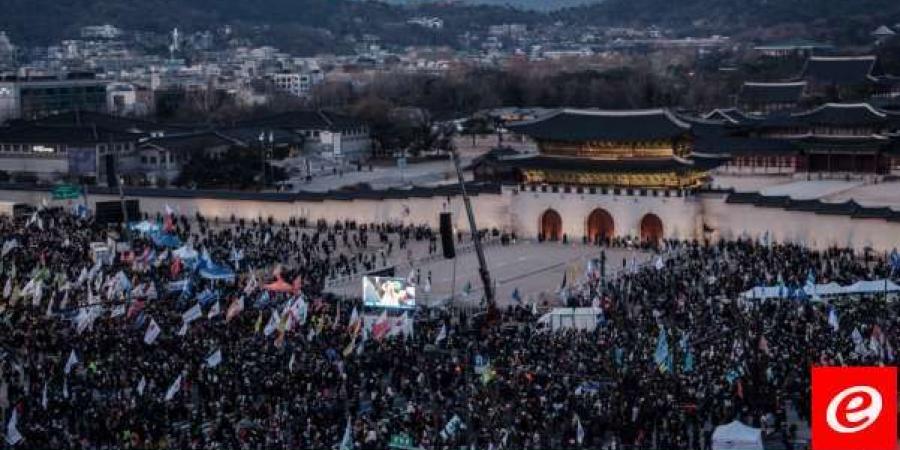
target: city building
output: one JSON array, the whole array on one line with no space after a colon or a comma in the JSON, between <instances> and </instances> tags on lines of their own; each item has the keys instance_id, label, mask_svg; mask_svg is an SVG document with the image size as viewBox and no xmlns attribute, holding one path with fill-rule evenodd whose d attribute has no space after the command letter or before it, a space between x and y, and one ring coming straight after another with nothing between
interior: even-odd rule
<instances>
[{"instance_id":1,"label":"city building","mask_svg":"<svg viewBox=\"0 0 900 450\"><path fill-rule=\"evenodd\" d=\"M33 119L69 111L105 112L108 106L107 99L107 81L95 79L92 74L69 74L62 77L21 78L15 77L0 78L0 123L13 119Z\"/></svg>"},{"instance_id":2,"label":"city building","mask_svg":"<svg viewBox=\"0 0 900 450\"><path fill-rule=\"evenodd\" d=\"M798 82L765 83L755 82L744 82L737 98L737 107L744 112L752 114L766 114L780 111L797 109L806 88L806 81Z\"/></svg>"},{"instance_id":3,"label":"city building","mask_svg":"<svg viewBox=\"0 0 900 450\"><path fill-rule=\"evenodd\" d=\"M86 26L81 28L80 33L81 37L85 39L113 39L121 37L123 33L121 29L109 24L104 25Z\"/></svg>"},{"instance_id":4,"label":"city building","mask_svg":"<svg viewBox=\"0 0 900 450\"><path fill-rule=\"evenodd\" d=\"M368 126L361 121L338 114L319 110L317 111L294 111L239 123L238 127L259 129L267 132L271 130L281 130L290 131L304 140L303 150L324 157L349 161L360 161L370 159L372 148L372 144Z\"/></svg>"},{"instance_id":5,"label":"city building","mask_svg":"<svg viewBox=\"0 0 900 450\"><path fill-rule=\"evenodd\" d=\"M867 103L829 103L810 110L788 114L774 114L763 116L747 116L734 111L717 110L705 117L715 122L694 128L699 134L695 150L702 155L728 156L731 160L717 169L721 173L746 174L782 174L821 178L879 178L900 173L900 140L897 133L900 129L900 113L879 109Z\"/></svg>"}]
</instances>

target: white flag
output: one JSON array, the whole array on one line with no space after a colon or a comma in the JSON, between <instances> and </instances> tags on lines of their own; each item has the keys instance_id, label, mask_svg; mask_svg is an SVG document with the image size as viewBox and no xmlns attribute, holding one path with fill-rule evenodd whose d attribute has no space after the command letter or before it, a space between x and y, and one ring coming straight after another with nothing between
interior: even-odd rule
<instances>
[{"instance_id":1,"label":"white flag","mask_svg":"<svg viewBox=\"0 0 900 450\"><path fill-rule=\"evenodd\" d=\"M585 432L583 428L582 424L578 415L576 413L575 417L576 427L576 442L580 445L584 442Z\"/></svg>"},{"instance_id":2,"label":"white flag","mask_svg":"<svg viewBox=\"0 0 900 450\"><path fill-rule=\"evenodd\" d=\"M436 338L436 342L435 343L436 345L446 338L447 337L447 333L446 324L443 324L441 329Z\"/></svg>"},{"instance_id":3,"label":"white flag","mask_svg":"<svg viewBox=\"0 0 900 450\"><path fill-rule=\"evenodd\" d=\"M144 338L144 342L149 345L154 343L157 338L161 332L161 329L155 321L155 319L151 319L151 321L147 328Z\"/></svg>"},{"instance_id":4,"label":"white flag","mask_svg":"<svg viewBox=\"0 0 900 450\"><path fill-rule=\"evenodd\" d=\"M48 386L46 381L43 388L42 397L42 401L41 403L44 410L48 409Z\"/></svg>"},{"instance_id":5,"label":"white flag","mask_svg":"<svg viewBox=\"0 0 900 450\"><path fill-rule=\"evenodd\" d=\"M662 270L665 266L664 262L661 256L657 256L657 258L655 262L655 268L658 270Z\"/></svg>"},{"instance_id":6,"label":"white flag","mask_svg":"<svg viewBox=\"0 0 900 450\"><path fill-rule=\"evenodd\" d=\"M195 305L183 313L182 318L184 323L188 324L202 316L202 311L199 303L196 303Z\"/></svg>"},{"instance_id":7,"label":"white flag","mask_svg":"<svg viewBox=\"0 0 900 450\"><path fill-rule=\"evenodd\" d=\"M280 320L279 314L277 310L273 309L269 320L264 329L264 335L267 337L271 335L277 328L278 324Z\"/></svg>"},{"instance_id":8,"label":"white flag","mask_svg":"<svg viewBox=\"0 0 900 450\"><path fill-rule=\"evenodd\" d=\"M167 391L163 400L168 401L172 400L179 391L181 386L182 379L182 375L179 374Z\"/></svg>"},{"instance_id":9,"label":"white flag","mask_svg":"<svg viewBox=\"0 0 900 450\"><path fill-rule=\"evenodd\" d=\"M110 316L110 318L115 318L120 316L124 316L126 313L126 309L124 304L122 304L115 306L112 310Z\"/></svg>"},{"instance_id":10,"label":"white flag","mask_svg":"<svg viewBox=\"0 0 900 450\"><path fill-rule=\"evenodd\" d=\"M295 361L295 355L296 354L292 353L289 363L289 372L293 373Z\"/></svg>"},{"instance_id":11,"label":"white flag","mask_svg":"<svg viewBox=\"0 0 900 450\"><path fill-rule=\"evenodd\" d=\"M65 366L64 370L65 374L69 374L71 371L72 367L74 367L79 361L75 353L74 349L71 351Z\"/></svg>"},{"instance_id":12,"label":"white flag","mask_svg":"<svg viewBox=\"0 0 900 450\"><path fill-rule=\"evenodd\" d=\"M183 322L181 327L180 328L177 333L178 336L184 336L187 334L188 328L188 323L185 323Z\"/></svg>"},{"instance_id":13,"label":"white flag","mask_svg":"<svg viewBox=\"0 0 900 450\"><path fill-rule=\"evenodd\" d=\"M14 446L23 440L23 436L19 432L17 428L17 410L13 408L12 414L7 426L6 440L9 445Z\"/></svg>"},{"instance_id":14,"label":"white flag","mask_svg":"<svg viewBox=\"0 0 900 450\"><path fill-rule=\"evenodd\" d=\"M5 285L3 292L3 296L6 300L7 299L11 296L13 287L12 284L12 277L8 277L6 282Z\"/></svg>"},{"instance_id":15,"label":"white flag","mask_svg":"<svg viewBox=\"0 0 900 450\"><path fill-rule=\"evenodd\" d=\"M207 315L207 319L212 319L212 318L217 316L221 313L219 301L215 301L213 305L210 309Z\"/></svg>"},{"instance_id":16,"label":"white flag","mask_svg":"<svg viewBox=\"0 0 900 450\"><path fill-rule=\"evenodd\" d=\"M142 396L144 392L146 385L146 379L143 375L140 381L137 386L137 390L138 394Z\"/></svg>"},{"instance_id":17,"label":"white flag","mask_svg":"<svg viewBox=\"0 0 900 450\"><path fill-rule=\"evenodd\" d=\"M217 366L221 363L222 359L222 354L220 349L213 353L206 359L206 363L209 368L213 368Z\"/></svg>"},{"instance_id":18,"label":"white flag","mask_svg":"<svg viewBox=\"0 0 900 450\"><path fill-rule=\"evenodd\" d=\"M348 418L343 437L339 446L339 450L352 450L353 448L352 431L351 420L349 416Z\"/></svg>"}]
</instances>

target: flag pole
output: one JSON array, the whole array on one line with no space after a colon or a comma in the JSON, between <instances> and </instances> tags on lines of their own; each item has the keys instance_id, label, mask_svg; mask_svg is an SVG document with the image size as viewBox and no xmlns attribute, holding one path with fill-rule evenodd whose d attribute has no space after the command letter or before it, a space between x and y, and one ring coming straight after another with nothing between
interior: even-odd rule
<instances>
[{"instance_id":1,"label":"flag pole","mask_svg":"<svg viewBox=\"0 0 900 450\"><path fill-rule=\"evenodd\" d=\"M453 257L452 269L451 290L450 303L452 306L455 302L455 295L456 277L457 261L457 257Z\"/></svg>"},{"instance_id":2,"label":"flag pole","mask_svg":"<svg viewBox=\"0 0 900 450\"><path fill-rule=\"evenodd\" d=\"M485 298L489 310L496 309L494 289L488 269L481 243L481 239L476 225L473 210L466 189L463 175L459 160L458 150L452 149L451 154L457 174L460 188L467 214L474 245L479 264L479 273L483 282Z\"/></svg>"}]
</instances>

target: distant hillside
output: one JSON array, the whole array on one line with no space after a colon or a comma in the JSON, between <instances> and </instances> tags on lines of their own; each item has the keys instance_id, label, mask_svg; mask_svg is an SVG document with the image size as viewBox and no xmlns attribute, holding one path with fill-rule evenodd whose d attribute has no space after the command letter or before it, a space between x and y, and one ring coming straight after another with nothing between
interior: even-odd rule
<instances>
[{"instance_id":1,"label":"distant hillside","mask_svg":"<svg viewBox=\"0 0 900 450\"><path fill-rule=\"evenodd\" d=\"M869 33L881 24L891 25L900 23L900 1L893 0L623 0L607 0L600 4L578 7L555 13L555 17L570 23L618 25L654 25L696 32L707 32L733 35L750 32L763 32L767 29L779 27L786 33L792 32L810 38L821 38L832 39L837 43L870 42Z\"/></svg>"},{"instance_id":2,"label":"distant hillside","mask_svg":"<svg viewBox=\"0 0 900 450\"><path fill-rule=\"evenodd\" d=\"M545 18L538 14L501 7L480 5L449 7L437 5L402 6L369 0L151 0L132 1L111 0L3 0L3 12L0 16L0 30L6 30L15 43L51 43L63 38L78 36L79 27L108 23L130 30L166 31L176 27L186 30L215 29L225 24L233 25L236 29L252 32L264 43L270 43L284 49L302 53L333 50L347 44L342 38L349 35L358 36L364 33L376 33L389 42L401 44L446 44L455 42L456 31L484 27L490 24L514 22L532 23ZM445 21L445 32L438 33L405 24L408 17L425 14L440 15Z\"/></svg>"},{"instance_id":3,"label":"distant hillside","mask_svg":"<svg viewBox=\"0 0 900 450\"><path fill-rule=\"evenodd\" d=\"M506 6L518 9L540 11L552 11L570 7L587 5L599 3L605 0L448 0L386 0L387 2L395 4L412 5L429 4L446 4L450 3L478 5Z\"/></svg>"}]
</instances>

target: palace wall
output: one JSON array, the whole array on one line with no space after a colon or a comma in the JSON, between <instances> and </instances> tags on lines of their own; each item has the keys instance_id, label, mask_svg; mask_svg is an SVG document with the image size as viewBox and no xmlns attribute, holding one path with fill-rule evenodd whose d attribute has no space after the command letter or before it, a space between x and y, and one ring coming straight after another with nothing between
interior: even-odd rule
<instances>
[{"instance_id":1,"label":"palace wall","mask_svg":"<svg viewBox=\"0 0 900 450\"><path fill-rule=\"evenodd\" d=\"M790 211L780 208L761 207L747 204L731 204L725 203L726 194L703 193L702 198L703 219L707 226L716 230L710 235L714 238L722 237L728 239L743 237L764 239L767 230L772 241L800 243L813 248L822 249L832 246L850 247L858 249L869 247L877 251L887 251L900 246L900 223L879 219L867 219L853 218L843 215L830 215L799 211Z\"/></svg>"},{"instance_id":2,"label":"palace wall","mask_svg":"<svg viewBox=\"0 0 900 450\"><path fill-rule=\"evenodd\" d=\"M772 240L798 242L819 249L834 245L858 248L870 247L878 251L886 251L900 246L900 223L877 219L857 219L839 215L826 215L741 204L727 204L723 193L706 193L681 196L621 195L595 193L522 191L517 187L503 187L500 194L481 194L471 197L478 226L516 232L521 238L534 239L539 235L542 215L550 208L558 212L562 220L562 232L568 236L570 242L580 242L586 231L588 217L595 208L603 208L613 218L615 236L640 236L642 219L648 214L658 215L663 225L663 235L667 238L692 238L701 236L704 224L714 230L707 237L731 239L741 237L763 238L767 230ZM227 219L231 216L248 219L271 216L278 221L303 216L312 221L323 219L330 221L352 219L362 222L397 222L438 226L439 212L451 211L455 227L462 231L469 229L461 196L374 200L268 201L153 196L140 198L141 210L153 216L164 211L167 204L183 214L192 215L199 211L206 216ZM46 191L0 190L0 200L36 204L50 195ZM99 201L117 201L119 197L111 195L89 195L91 205ZM68 205L70 201L56 201L54 205Z\"/></svg>"}]
</instances>

